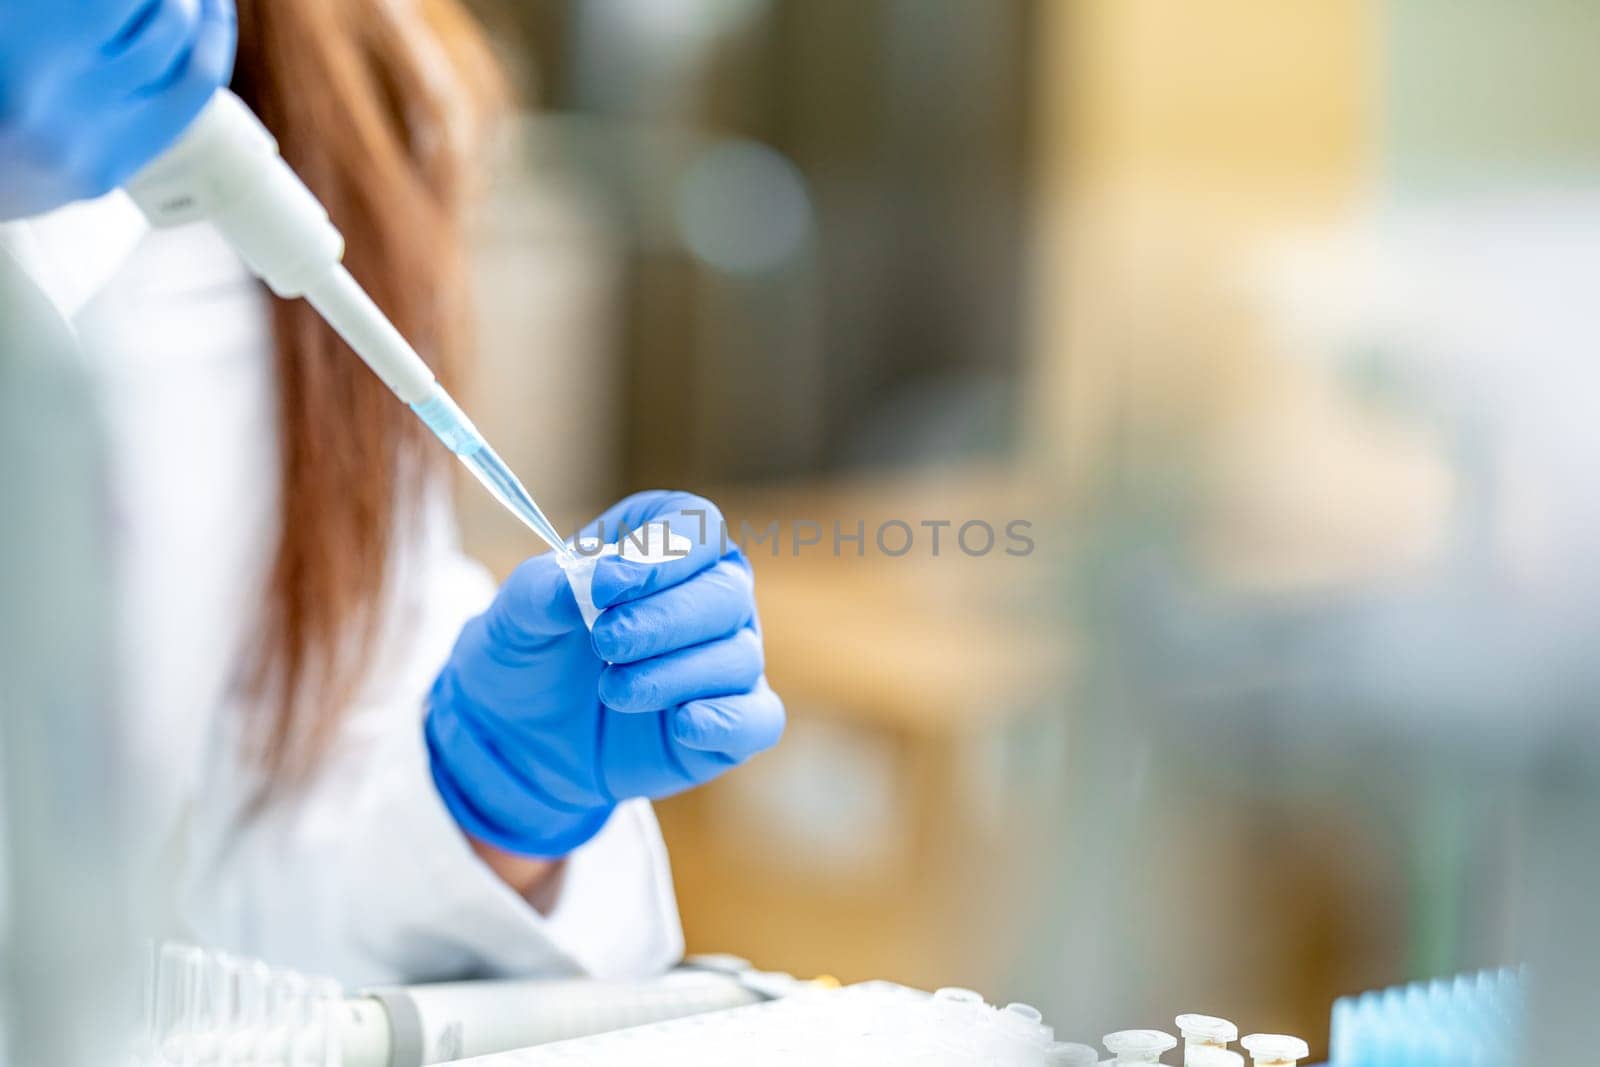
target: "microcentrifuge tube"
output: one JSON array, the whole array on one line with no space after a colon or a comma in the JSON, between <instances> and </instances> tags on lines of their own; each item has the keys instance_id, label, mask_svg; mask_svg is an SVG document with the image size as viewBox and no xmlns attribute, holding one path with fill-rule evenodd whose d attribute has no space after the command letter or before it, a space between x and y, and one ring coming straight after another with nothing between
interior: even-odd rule
<instances>
[{"instance_id":1,"label":"microcentrifuge tube","mask_svg":"<svg viewBox=\"0 0 1600 1067\"><path fill-rule=\"evenodd\" d=\"M1159 1064L1161 1055L1177 1046L1178 1040L1171 1035L1157 1030L1126 1030L1105 1035L1102 1040L1105 1047L1114 1057L1113 1062L1120 1064Z\"/></svg>"},{"instance_id":2,"label":"microcentrifuge tube","mask_svg":"<svg viewBox=\"0 0 1600 1067\"><path fill-rule=\"evenodd\" d=\"M1185 1064L1189 1062L1190 1053L1201 1048L1225 1048L1239 1037L1237 1026L1227 1019L1198 1014L1184 1014L1177 1017L1175 1021L1184 1040Z\"/></svg>"},{"instance_id":3,"label":"microcentrifuge tube","mask_svg":"<svg viewBox=\"0 0 1600 1067\"><path fill-rule=\"evenodd\" d=\"M1278 1034L1252 1034L1243 1038L1241 1043L1251 1057L1255 1067L1294 1067L1301 1060L1310 1056L1309 1044L1297 1037Z\"/></svg>"},{"instance_id":4,"label":"microcentrifuge tube","mask_svg":"<svg viewBox=\"0 0 1600 1067\"><path fill-rule=\"evenodd\" d=\"M1048 1042L1053 1040L1053 1029L1043 1022L1042 1013L1034 1006L1023 1003L1012 1002L994 1016L998 1024L1006 1028L1020 1037L1031 1042Z\"/></svg>"},{"instance_id":5,"label":"microcentrifuge tube","mask_svg":"<svg viewBox=\"0 0 1600 1067\"><path fill-rule=\"evenodd\" d=\"M1045 1063L1050 1067L1095 1067L1098 1062L1098 1054L1092 1046L1069 1042L1055 1042L1046 1048Z\"/></svg>"},{"instance_id":6,"label":"microcentrifuge tube","mask_svg":"<svg viewBox=\"0 0 1600 1067\"><path fill-rule=\"evenodd\" d=\"M1185 1049L1185 1067L1244 1067L1244 1057L1238 1052L1214 1046L1199 1046Z\"/></svg>"}]
</instances>

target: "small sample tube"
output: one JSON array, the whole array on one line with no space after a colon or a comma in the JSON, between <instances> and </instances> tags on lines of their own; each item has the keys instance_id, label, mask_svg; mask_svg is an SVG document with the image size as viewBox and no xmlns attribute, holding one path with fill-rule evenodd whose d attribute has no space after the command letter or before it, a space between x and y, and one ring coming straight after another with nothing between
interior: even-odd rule
<instances>
[{"instance_id":1,"label":"small sample tube","mask_svg":"<svg viewBox=\"0 0 1600 1067\"><path fill-rule=\"evenodd\" d=\"M1046 1048L1045 1063L1050 1067L1095 1067L1098 1063L1098 1054L1092 1046L1070 1042L1054 1042Z\"/></svg>"},{"instance_id":2,"label":"small sample tube","mask_svg":"<svg viewBox=\"0 0 1600 1067\"><path fill-rule=\"evenodd\" d=\"M982 995L974 990L958 987L940 987L933 995L935 1000L955 1003L981 1005L986 1003Z\"/></svg>"},{"instance_id":3,"label":"small sample tube","mask_svg":"<svg viewBox=\"0 0 1600 1067\"><path fill-rule=\"evenodd\" d=\"M1191 1066L1191 1053L1204 1048L1224 1049L1239 1037L1237 1026L1229 1020L1200 1014L1183 1014L1176 1017L1175 1022L1184 1041L1184 1063Z\"/></svg>"},{"instance_id":4,"label":"small sample tube","mask_svg":"<svg viewBox=\"0 0 1600 1067\"><path fill-rule=\"evenodd\" d=\"M586 626L592 630L601 609L593 602L592 585L596 567L604 556L615 555L634 563L655 565L686 557L694 546L688 537L674 532L667 520L652 520L621 537L618 544L603 544L596 538L576 539L567 555L557 555L557 561L568 579ZM982 998L974 993L974 997L982 1004Z\"/></svg>"},{"instance_id":5,"label":"small sample tube","mask_svg":"<svg viewBox=\"0 0 1600 1067\"><path fill-rule=\"evenodd\" d=\"M1296 1036L1278 1034L1252 1034L1243 1038L1241 1043L1251 1057L1255 1067L1296 1067L1297 1062L1310 1056L1308 1043Z\"/></svg>"},{"instance_id":6,"label":"small sample tube","mask_svg":"<svg viewBox=\"0 0 1600 1067\"><path fill-rule=\"evenodd\" d=\"M1176 1047L1178 1043L1176 1038L1162 1031L1145 1029L1120 1031L1105 1035L1101 1041L1114 1058L1112 1062L1119 1064L1158 1064L1162 1054Z\"/></svg>"},{"instance_id":7,"label":"small sample tube","mask_svg":"<svg viewBox=\"0 0 1600 1067\"><path fill-rule=\"evenodd\" d=\"M994 1022L1022 1040L1032 1043L1045 1043L1053 1041L1053 1029L1044 1023L1042 1013L1034 1006L1018 1002L1013 1002L1008 1004L994 1015Z\"/></svg>"},{"instance_id":8,"label":"small sample tube","mask_svg":"<svg viewBox=\"0 0 1600 1067\"><path fill-rule=\"evenodd\" d=\"M1238 1052L1214 1046L1200 1046L1185 1049L1185 1067L1244 1067L1244 1057Z\"/></svg>"}]
</instances>

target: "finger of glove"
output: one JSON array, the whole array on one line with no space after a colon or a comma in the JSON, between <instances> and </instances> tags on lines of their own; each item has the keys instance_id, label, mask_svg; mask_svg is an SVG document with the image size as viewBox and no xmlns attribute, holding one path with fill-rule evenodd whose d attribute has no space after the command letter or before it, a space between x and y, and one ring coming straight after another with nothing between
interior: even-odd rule
<instances>
[{"instance_id":1,"label":"finger of glove","mask_svg":"<svg viewBox=\"0 0 1600 1067\"><path fill-rule=\"evenodd\" d=\"M594 651L609 664L633 663L733 635L754 618L753 582L749 570L730 561L722 559L708 569L675 586L636 600L627 601L602 612L593 627Z\"/></svg>"},{"instance_id":2,"label":"finger of glove","mask_svg":"<svg viewBox=\"0 0 1600 1067\"><path fill-rule=\"evenodd\" d=\"M150 13L149 9L162 0L79 0L73 5L33 4L38 11L32 20L37 29L41 24L56 27L56 32L52 36L58 38L65 32L77 41L92 42L108 53L118 38L131 34Z\"/></svg>"},{"instance_id":3,"label":"finger of glove","mask_svg":"<svg viewBox=\"0 0 1600 1067\"><path fill-rule=\"evenodd\" d=\"M108 61L101 67L96 79L105 91L120 97L143 91L154 84L170 82L181 63L187 61L200 24L201 0L157 0L150 4L106 46L104 52Z\"/></svg>"},{"instance_id":4,"label":"finger of glove","mask_svg":"<svg viewBox=\"0 0 1600 1067\"><path fill-rule=\"evenodd\" d=\"M671 727L674 739L686 748L704 752L717 753L739 762L776 744L785 729L786 713L782 701L762 677L750 691L738 695L697 700L686 703L672 712Z\"/></svg>"},{"instance_id":5,"label":"finger of glove","mask_svg":"<svg viewBox=\"0 0 1600 1067\"><path fill-rule=\"evenodd\" d=\"M742 693L750 689L761 676L764 666L761 642L752 630L744 629L731 637L681 650L634 664L608 666L602 673L599 685L600 700L608 707L621 712L643 712L660 710L697 699Z\"/></svg>"},{"instance_id":6,"label":"finger of glove","mask_svg":"<svg viewBox=\"0 0 1600 1067\"><path fill-rule=\"evenodd\" d=\"M109 117L79 146L82 156L74 170L80 180L79 196L96 196L120 186L169 146L198 114L221 84L226 82L232 67L236 35L232 0L201 0L200 19L190 46L169 77L131 94L129 105Z\"/></svg>"},{"instance_id":7,"label":"finger of glove","mask_svg":"<svg viewBox=\"0 0 1600 1067\"><path fill-rule=\"evenodd\" d=\"M553 553L546 553L530 558L519 565L501 588L488 612L490 638L513 651L532 652L544 647L552 640L584 627L583 620L570 586Z\"/></svg>"},{"instance_id":8,"label":"finger of glove","mask_svg":"<svg viewBox=\"0 0 1600 1067\"><path fill-rule=\"evenodd\" d=\"M706 569L726 554L723 549L723 518L716 506L703 498L688 493L657 491L629 497L598 518L585 533L608 543L623 541L625 552L628 536L649 524L665 522L673 533L689 541L685 554L656 563L641 563L619 557L605 557L596 565L592 589L595 605L604 608L651 594L680 583ZM651 541L647 548L659 549L659 541Z\"/></svg>"},{"instance_id":9,"label":"finger of glove","mask_svg":"<svg viewBox=\"0 0 1600 1067\"><path fill-rule=\"evenodd\" d=\"M160 8L169 0L121 0L115 3L84 3L79 5L78 18L83 19L97 15L96 24L104 24L107 18L114 18L114 28L100 48L101 54L106 57L113 57L125 51L157 16Z\"/></svg>"},{"instance_id":10,"label":"finger of glove","mask_svg":"<svg viewBox=\"0 0 1600 1067\"><path fill-rule=\"evenodd\" d=\"M91 187L116 188L167 148L200 112L220 85L227 83L232 66L237 35L231 0L201 0L200 19L190 47L164 79L160 78L132 94L135 105L118 124L116 151L89 175Z\"/></svg>"},{"instance_id":11,"label":"finger of glove","mask_svg":"<svg viewBox=\"0 0 1600 1067\"><path fill-rule=\"evenodd\" d=\"M638 797L661 798L675 794L693 786L699 780L679 756L681 749L671 739L666 712L641 714L621 713L605 709L600 744L600 760L607 793L618 801Z\"/></svg>"},{"instance_id":12,"label":"finger of glove","mask_svg":"<svg viewBox=\"0 0 1600 1067\"><path fill-rule=\"evenodd\" d=\"M621 526L635 529L651 520L684 508L708 510L712 517L708 522L721 518L715 507L698 495L679 490L654 489L633 493L607 508L591 525L603 524L610 532Z\"/></svg>"},{"instance_id":13,"label":"finger of glove","mask_svg":"<svg viewBox=\"0 0 1600 1067\"><path fill-rule=\"evenodd\" d=\"M158 77L142 90L143 94L164 103L169 113L181 119L180 129L194 117L209 99L213 91L230 80L237 47L237 23L233 0L199 0L199 18L187 54L171 67L165 77Z\"/></svg>"}]
</instances>

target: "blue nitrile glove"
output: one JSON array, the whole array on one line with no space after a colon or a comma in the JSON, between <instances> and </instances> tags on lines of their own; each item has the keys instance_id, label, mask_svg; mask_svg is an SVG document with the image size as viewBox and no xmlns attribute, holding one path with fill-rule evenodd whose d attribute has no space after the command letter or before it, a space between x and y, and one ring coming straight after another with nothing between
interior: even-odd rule
<instances>
[{"instance_id":1,"label":"blue nitrile glove","mask_svg":"<svg viewBox=\"0 0 1600 1067\"><path fill-rule=\"evenodd\" d=\"M176 139L216 90L229 79L234 58L236 30L233 0L0 0L0 221L41 213L72 201L99 196L119 186Z\"/></svg>"},{"instance_id":2,"label":"blue nitrile glove","mask_svg":"<svg viewBox=\"0 0 1600 1067\"><path fill-rule=\"evenodd\" d=\"M723 547L721 514L705 500L683 493L649 492L633 496L612 507L583 533L614 544L620 531L663 519L692 544L684 557L647 565L609 556L597 561L591 593L601 611L591 635L584 626L576 600L552 553L529 559L508 579L487 611L467 624L432 691L425 729L435 783L449 810L470 836L519 855L560 858L598 833L619 800L664 797L706 782L776 742L784 728L784 706L767 684L750 567L736 546Z\"/></svg>"}]
</instances>

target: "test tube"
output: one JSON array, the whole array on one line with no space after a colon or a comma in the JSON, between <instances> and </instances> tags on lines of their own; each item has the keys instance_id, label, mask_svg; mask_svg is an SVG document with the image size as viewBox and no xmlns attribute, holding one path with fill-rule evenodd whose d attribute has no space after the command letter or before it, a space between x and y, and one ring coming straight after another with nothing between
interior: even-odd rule
<instances>
[{"instance_id":1,"label":"test tube","mask_svg":"<svg viewBox=\"0 0 1600 1067\"><path fill-rule=\"evenodd\" d=\"M213 951L206 953L205 1003L202 1009L206 1034L201 1047L203 1060L218 1067L234 1067L235 1061L231 1044L231 1029L234 1023L238 976L241 962L226 953Z\"/></svg>"},{"instance_id":2,"label":"test tube","mask_svg":"<svg viewBox=\"0 0 1600 1067\"><path fill-rule=\"evenodd\" d=\"M1251 1057L1255 1067L1296 1067L1297 1062L1310 1056L1309 1045L1303 1040L1294 1036L1278 1034L1252 1034L1243 1038L1241 1043Z\"/></svg>"},{"instance_id":3,"label":"test tube","mask_svg":"<svg viewBox=\"0 0 1600 1067\"><path fill-rule=\"evenodd\" d=\"M1162 1031L1143 1029L1120 1031L1105 1035L1102 1040L1105 1047L1114 1057L1112 1062L1120 1064L1158 1064L1162 1054L1176 1047L1178 1043L1176 1038Z\"/></svg>"},{"instance_id":4,"label":"test tube","mask_svg":"<svg viewBox=\"0 0 1600 1067\"><path fill-rule=\"evenodd\" d=\"M343 989L338 983L330 979L320 979L315 982L316 1009L319 1027L318 1040L318 1057L312 1060L314 1067L340 1067L342 1060L342 1035L340 1029L340 1013L344 998Z\"/></svg>"},{"instance_id":5,"label":"test tube","mask_svg":"<svg viewBox=\"0 0 1600 1067\"><path fill-rule=\"evenodd\" d=\"M197 1060L197 1038L200 1032L203 998L204 954L187 945L165 944L159 947L153 1006L154 1026L152 1046L158 1062L176 1067L193 1067Z\"/></svg>"},{"instance_id":6,"label":"test tube","mask_svg":"<svg viewBox=\"0 0 1600 1067\"><path fill-rule=\"evenodd\" d=\"M1200 1014L1183 1014L1174 1019L1184 1040L1185 1065L1191 1065L1191 1053L1203 1048L1214 1048L1223 1049L1238 1038L1238 1027L1229 1020Z\"/></svg>"},{"instance_id":7,"label":"test tube","mask_svg":"<svg viewBox=\"0 0 1600 1067\"><path fill-rule=\"evenodd\" d=\"M274 970L269 981L265 1031L268 1063L276 1062L289 1064L293 1067L302 1067L295 1059L302 1005L306 991L306 980L295 972Z\"/></svg>"}]
</instances>

